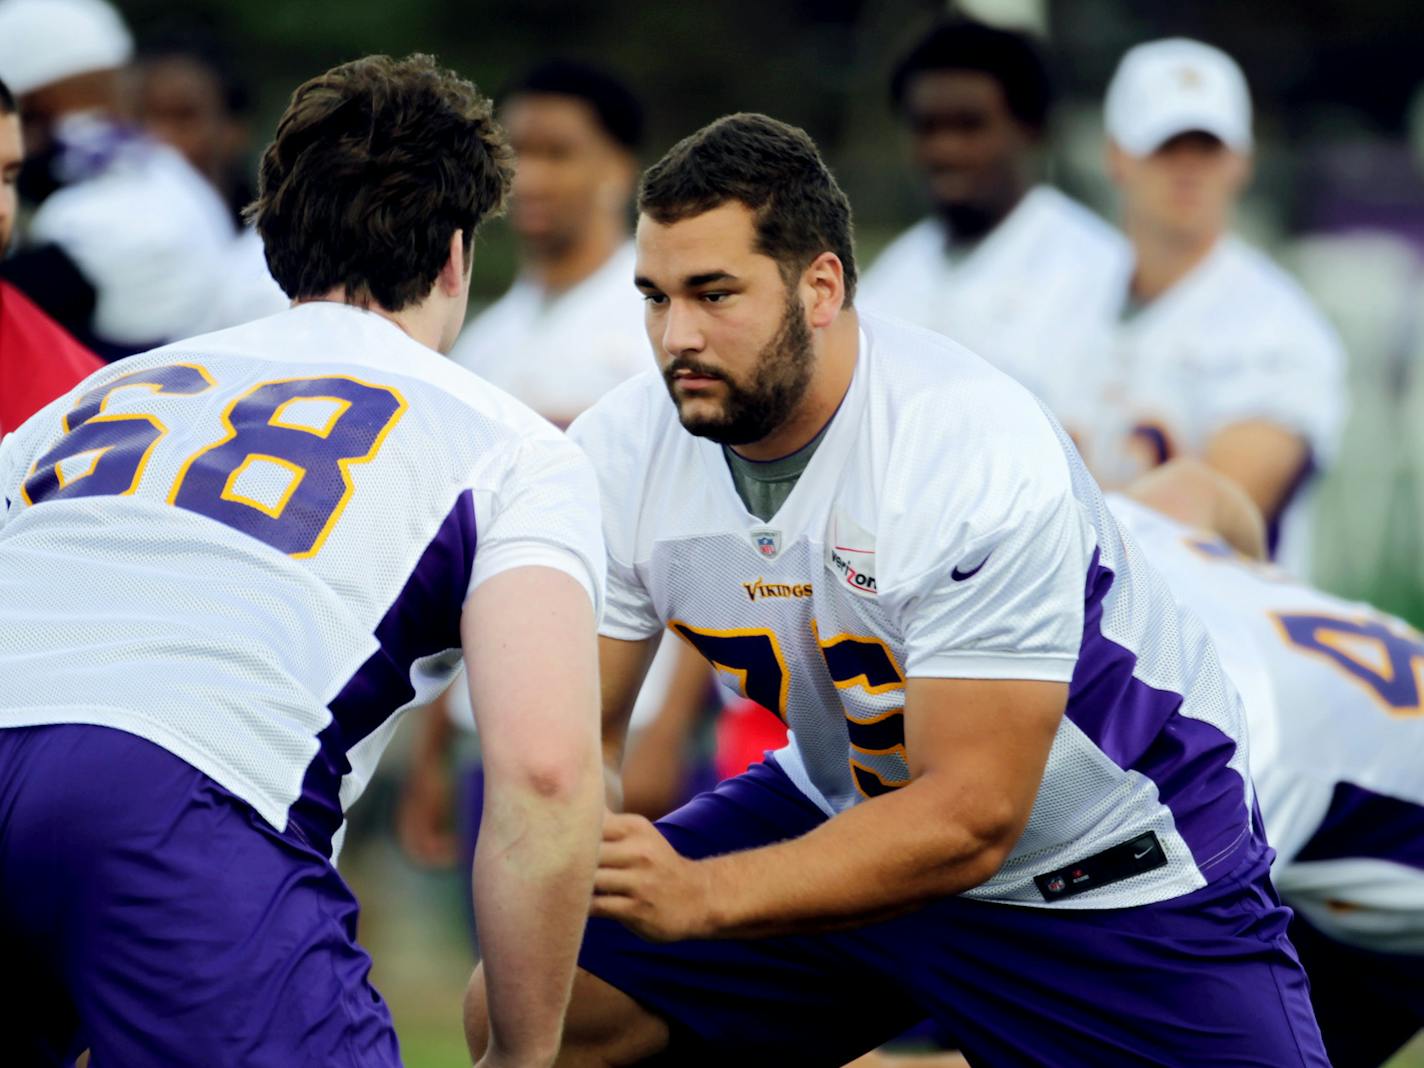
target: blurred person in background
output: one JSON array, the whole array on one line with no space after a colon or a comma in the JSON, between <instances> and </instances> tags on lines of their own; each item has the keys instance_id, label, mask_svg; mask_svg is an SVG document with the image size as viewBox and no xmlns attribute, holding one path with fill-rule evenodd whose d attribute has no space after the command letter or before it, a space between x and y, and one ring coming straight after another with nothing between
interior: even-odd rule
<instances>
[{"instance_id":1,"label":"blurred person in background","mask_svg":"<svg viewBox=\"0 0 1424 1068\"><path fill-rule=\"evenodd\" d=\"M17 98L27 150L20 191L33 210L17 253L0 266L0 273L102 357L112 360L194 332L205 325L209 305L221 288L221 265L232 238L232 225L219 195L177 152L151 139L124 119L124 69L133 54L132 38L120 15L103 0L0 0L0 74Z\"/></svg>"},{"instance_id":2,"label":"blurred person in background","mask_svg":"<svg viewBox=\"0 0 1424 1068\"><path fill-rule=\"evenodd\" d=\"M1044 139L1053 98L1049 70L1036 42L1025 34L958 19L937 23L897 64L889 87L893 108L909 130L913 165L924 182L933 212L888 246L863 276L860 301L867 310L899 317L959 340L1055 405L1062 420L1075 421L1065 402L1073 397L1073 381L1063 381L1063 352L1115 306L1129 257L1121 236L1097 215L1039 179Z\"/></svg>"},{"instance_id":3,"label":"blurred person in background","mask_svg":"<svg viewBox=\"0 0 1424 1068\"><path fill-rule=\"evenodd\" d=\"M194 30L165 34L143 43L134 71L134 96L137 120L149 135L177 149L223 198L233 220L233 236L219 269L221 284L213 294L200 329L220 329L284 310L289 301L269 273L260 236L242 221L241 213L254 197L247 155L251 145L249 92L222 43L211 34Z\"/></svg>"},{"instance_id":4,"label":"blurred person in background","mask_svg":"<svg viewBox=\"0 0 1424 1068\"><path fill-rule=\"evenodd\" d=\"M553 60L535 67L507 90L499 115L517 155L517 165L509 217L519 243L520 273L507 293L467 325L451 357L564 427L614 385L652 366L642 323L642 302L632 284L634 256L630 240L630 203L639 168L636 155L643 139L644 115L640 102L627 86L604 70L568 60Z\"/></svg>"},{"instance_id":5,"label":"blurred person in background","mask_svg":"<svg viewBox=\"0 0 1424 1068\"><path fill-rule=\"evenodd\" d=\"M592 887L601 812L595 632L605 568L595 476L582 452L533 411L444 359L465 316L476 229L505 203L513 157L486 97L427 55L367 57L332 69L298 87L263 158L254 217L293 308L274 317L168 346L102 369L0 444L0 764L0 1023L10 1064L67 1066L87 1041L98 1064L284 1068L299 1064L396 1067L401 1058L389 1011L369 980L371 960L357 940L357 902L336 868L349 808L362 793L403 712L428 701L456 677L462 661L484 738L489 806L473 870L496 1037L481 1064L490 1068L552 1063Z\"/></svg>"},{"instance_id":6,"label":"blurred person in background","mask_svg":"<svg viewBox=\"0 0 1424 1068\"><path fill-rule=\"evenodd\" d=\"M101 361L77 342L14 287L0 279L0 439L35 412L103 365ZM17 186L23 159L22 137L15 99L6 85L0 81L0 257L5 256L18 208Z\"/></svg>"},{"instance_id":7,"label":"blurred person in background","mask_svg":"<svg viewBox=\"0 0 1424 1068\"><path fill-rule=\"evenodd\" d=\"M654 365L643 323L643 300L633 286L634 256L630 239L631 204L645 122L642 104L627 85L605 69L556 58L532 67L506 90L499 115L517 155L509 217L519 243L520 274L502 298L467 323L451 357L514 396L562 427L614 386ZM636 730L648 724L647 748L635 742L625 801L635 810L658 816L711 782L699 752L709 746L707 713L715 709L710 675L699 655L670 640L660 652L639 705ZM447 866L474 850L483 780L477 763L456 779L450 766L459 727L473 727L468 699L457 686L424 714L412 751L412 760L397 815L398 836L411 859L430 866Z\"/></svg>"},{"instance_id":8,"label":"blurred person in background","mask_svg":"<svg viewBox=\"0 0 1424 1068\"><path fill-rule=\"evenodd\" d=\"M1107 166L1121 196L1121 221L1135 254L1132 272L1099 350L1083 353L1082 379L1100 376L1100 412L1088 426L1092 437L1085 450L1097 476L1106 485L1125 485L1143 471L1176 456L1196 456L1238 483L1267 517L1270 547L1278 560L1300 575L1309 564L1307 489L1313 475L1334 457L1345 409L1344 354L1335 332L1296 283L1267 257L1230 233L1231 216L1252 172L1252 110L1247 82L1236 62L1217 48L1185 39L1167 39L1136 46L1122 58L1106 95Z\"/></svg>"}]
</instances>

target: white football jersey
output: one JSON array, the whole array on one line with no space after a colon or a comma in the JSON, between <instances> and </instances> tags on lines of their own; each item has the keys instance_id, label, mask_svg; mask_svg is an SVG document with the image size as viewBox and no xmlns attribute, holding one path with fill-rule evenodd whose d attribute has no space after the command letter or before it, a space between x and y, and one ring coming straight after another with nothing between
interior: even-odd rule
<instances>
[{"instance_id":1,"label":"white football jersey","mask_svg":"<svg viewBox=\"0 0 1424 1068\"><path fill-rule=\"evenodd\" d=\"M1267 257L1229 235L1185 278L1107 335L1101 353L1081 353L1088 362L1103 361L1096 372L1104 383L1098 418L1073 428L1096 475L1107 485L1124 486L1148 468L1176 455L1201 456L1212 436L1229 425L1248 420L1268 420L1297 433L1308 443L1313 467L1322 469L1333 462L1347 405L1343 350L1339 338L1296 283ZM1308 494L1297 491L1272 528L1274 557L1297 574L1309 571ZM1083 379L1095 377L1085 365Z\"/></svg>"},{"instance_id":2,"label":"white football jersey","mask_svg":"<svg viewBox=\"0 0 1424 1068\"><path fill-rule=\"evenodd\" d=\"M1181 603L1199 615L1222 654L1223 663L1244 698L1251 734L1251 767L1269 839L1278 853L1273 877L1284 897L1320 928L1343 939L1383 950L1424 952L1424 635L1364 604L1344 601L1296 582L1280 570L1241 559L1218 538L1193 531L1133 501L1113 495L1110 508L1165 577Z\"/></svg>"},{"instance_id":3,"label":"white football jersey","mask_svg":"<svg viewBox=\"0 0 1424 1068\"><path fill-rule=\"evenodd\" d=\"M92 723L131 732L164 747L250 803L269 822L330 853L347 807L360 794L403 710L432 700L460 667L460 612L470 590L505 569L532 564L557 567L579 580L599 604L604 564L595 480L586 459L564 436L527 408L416 342L386 318L343 304L309 303L269 318L135 356L103 369L24 424L0 451L0 484L8 505L0 517L0 728L53 723Z\"/></svg>"},{"instance_id":4,"label":"white football jersey","mask_svg":"<svg viewBox=\"0 0 1424 1068\"><path fill-rule=\"evenodd\" d=\"M613 387L653 365L653 355L644 325L642 297L633 286L635 251L628 242L589 278L555 296L527 277L518 279L506 294L468 324L451 354L457 362L487 379L563 427Z\"/></svg>"},{"instance_id":5,"label":"white football jersey","mask_svg":"<svg viewBox=\"0 0 1424 1068\"><path fill-rule=\"evenodd\" d=\"M685 432L658 373L643 375L608 395L575 423L570 432L593 458L602 493L610 576L603 634L625 640L647 639L667 627L695 646L741 692L781 715L792 733L777 759L799 789L829 815L909 782L902 713L908 676L1050 680L1071 684L1068 704L1027 829L1003 869L968 895L1001 902L1093 908L1139 905L1189 892L1232 868L1253 836L1241 710L1200 624L1177 608L1160 578L1118 534L1098 491L1061 429L1027 391L949 339L899 322L864 316L857 366L849 391L803 475L778 513L766 523L749 514L737 495L720 445ZM1154 832L1166 856L1162 867L1074 894L1053 873Z\"/></svg>"},{"instance_id":6,"label":"white football jersey","mask_svg":"<svg viewBox=\"0 0 1424 1068\"><path fill-rule=\"evenodd\" d=\"M1068 428L1090 415L1079 410L1092 400L1066 355L1087 347L1101 335L1101 324L1117 312L1132 260L1126 239L1094 213L1050 186L1038 186L976 247L958 259L953 256L943 223L928 217L896 239L862 275L856 304L868 312L900 318L955 339L1014 377L1048 403Z\"/></svg>"},{"instance_id":7,"label":"white football jersey","mask_svg":"<svg viewBox=\"0 0 1424 1068\"><path fill-rule=\"evenodd\" d=\"M215 293L223 291L227 255L234 233L228 210L212 186L173 148L89 112L63 118L56 132L66 148L66 164L88 173L44 199L29 224L27 240L32 245L58 244L96 290L93 329L98 337L125 350L191 335L207 327Z\"/></svg>"}]
</instances>

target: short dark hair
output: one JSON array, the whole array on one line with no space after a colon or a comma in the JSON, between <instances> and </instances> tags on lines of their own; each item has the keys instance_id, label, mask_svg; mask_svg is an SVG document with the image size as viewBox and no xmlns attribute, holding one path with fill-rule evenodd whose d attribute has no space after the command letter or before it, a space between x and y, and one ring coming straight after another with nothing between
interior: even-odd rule
<instances>
[{"instance_id":1,"label":"short dark hair","mask_svg":"<svg viewBox=\"0 0 1424 1068\"><path fill-rule=\"evenodd\" d=\"M226 42L215 33L202 26L170 27L145 39L138 48L139 63L149 63L167 60L186 60L205 70L218 85L226 111L233 116L246 116L252 109L252 95L248 84L240 73Z\"/></svg>"},{"instance_id":2,"label":"short dark hair","mask_svg":"<svg viewBox=\"0 0 1424 1068\"><path fill-rule=\"evenodd\" d=\"M553 59L537 65L508 86L500 96L505 99L521 95L543 94L569 97L586 103L594 113L600 126L611 139L631 152L636 152L642 147L645 124L644 109L633 91L622 81L607 70L577 61L565 59Z\"/></svg>"},{"instance_id":3,"label":"short dark hair","mask_svg":"<svg viewBox=\"0 0 1424 1068\"><path fill-rule=\"evenodd\" d=\"M17 105L15 97L4 81L0 78L0 115L8 115L17 113Z\"/></svg>"},{"instance_id":4,"label":"short dark hair","mask_svg":"<svg viewBox=\"0 0 1424 1068\"><path fill-rule=\"evenodd\" d=\"M257 199L245 211L264 241L268 266L279 285L293 299L316 297L342 286L350 299L370 299L395 312L426 297L448 257L451 231L460 230L468 253L478 224L503 208L513 174L513 153L492 115L492 105L470 82L439 66L429 55L417 54L398 60L380 54L346 63L304 83L295 92L260 163Z\"/></svg>"},{"instance_id":5,"label":"short dark hair","mask_svg":"<svg viewBox=\"0 0 1424 1068\"><path fill-rule=\"evenodd\" d=\"M723 117L681 141L643 175L638 195L637 210L664 225L704 213L731 201L742 203L755 214L756 249L777 261L788 284L816 257L829 250L838 256L843 266L847 305L853 301L857 277L854 255L852 214L849 201L823 161L813 140L803 130L758 113L739 113Z\"/></svg>"},{"instance_id":6,"label":"short dark hair","mask_svg":"<svg viewBox=\"0 0 1424 1068\"><path fill-rule=\"evenodd\" d=\"M915 75L930 71L959 70L981 72L994 78L1000 86L1011 114L1027 127L1039 131L1045 126L1054 96L1047 63L1036 42L1026 34L992 27L967 19L951 19L936 23L901 59L892 74L890 89L891 102L896 111L902 111L909 84Z\"/></svg>"}]
</instances>

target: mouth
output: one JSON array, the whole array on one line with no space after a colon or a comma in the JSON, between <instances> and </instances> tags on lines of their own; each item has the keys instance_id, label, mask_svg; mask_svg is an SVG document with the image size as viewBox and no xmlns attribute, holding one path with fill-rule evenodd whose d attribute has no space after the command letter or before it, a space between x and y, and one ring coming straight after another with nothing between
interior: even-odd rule
<instances>
[{"instance_id":1,"label":"mouth","mask_svg":"<svg viewBox=\"0 0 1424 1068\"><path fill-rule=\"evenodd\" d=\"M673 372L671 376L672 383L680 390L687 392L694 392L706 390L722 382L723 378L717 375L684 369L680 369Z\"/></svg>"}]
</instances>

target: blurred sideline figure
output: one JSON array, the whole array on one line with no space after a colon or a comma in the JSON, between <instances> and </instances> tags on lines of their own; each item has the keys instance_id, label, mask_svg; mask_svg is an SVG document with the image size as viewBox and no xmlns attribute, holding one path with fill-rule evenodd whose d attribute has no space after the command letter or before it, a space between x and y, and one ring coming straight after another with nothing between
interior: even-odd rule
<instances>
[{"instance_id":1,"label":"blurred sideline figure","mask_svg":"<svg viewBox=\"0 0 1424 1068\"><path fill-rule=\"evenodd\" d=\"M403 710L426 703L450 682L463 658L483 736L489 801L474 879L494 1035L483 1066L529 1065L552 1061L592 887L601 811L595 631L605 569L594 475L580 451L528 408L444 359L465 315L476 227L505 201L513 158L486 100L471 84L419 54L399 61L379 55L344 64L298 87L263 158L253 217L294 308L261 321L177 343L103 369L24 424L0 450L0 732L0 1027L16 1064L66 1066L86 1041L99 1064L286 1068L298 1064L396 1067L401 1060L388 1009L369 981L370 959L356 941L357 904L336 868L348 807L360 796Z\"/></svg>"},{"instance_id":2,"label":"blurred sideline figure","mask_svg":"<svg viewBox=\"0 0 1424 1068\"><path fill-rule=\"evenodd\" d=\"M77 342L14 287L0 279L0 440L37 410L103 365L101 361ZM17 184L23 158L21 130L15 100L5 83L0 80L0 260L7 250L17 212Z\"/></svg>"},{"instance_id":3,"label":"blurred sideline figure","mask_svg":"<svg viewBox=\"0 0 1424 1068\"><path fill-rule=\"evenodd\" d=\"M134 72L134 96L137 119L149 135L177 149L221 196L233 219L234 231L219 268L220 285L213 294L200 328L212 331L282 311L289 303L267 268L260 236L242 221L241 214L254 195L246 156L252 139L248 118L250 96L221 43L206 32L174 32L142 43Z\"/></svg>"},{"instance_id":4,"label":"blurred sideline figure","mask_svg":"<svg viewBox=\"0 0 1424 1068\"><path fill-rule=\"evenodd\" d=\"M1213 47L1179 38L1138 45L1124 56L1107 91L1105 109L1109 171L1121 194L1122 223L1136 257L1117 319L1100 351L1082 354L1093 365L1080 368L1082 378L1103 377L1101 411L1077 432L1088 434L1084 452L1104 485L1123 486L1144 470L1177 455L1199 457L1241 485L1267 517L1270 548L1282 564L1303 575L1309 563L1307 489L1313 473L1332 462L1346 406L1343 353L1336 334L1292 279L1263 255L1228 232L1231 214L1251 174L1251 105L1246 79L1233 59Z\"/></svg>"},{"instance_id":5,"label":"blurred sideline figure","mask_svg":"<svg viewBox=\"0 0 1424 1068\"><path fill-rule=\"evenodd\" d=\"M467 325L451 357L518 398L563 427L611 388L652 365L642 323L642 303L632 285L634 255L629 239L630 209L644 127L643 108L628 87L605 71L572 61L554 60L536 67L510 88L499 112L517 158L509 218L519 243L520 273L507 293Z\"/></svg>"},{"instance_id":6,"label":"blurred sideline figure","mask_svg":"<svg viewBox=\"0 0 1424 1068\"><path fill-rule=\"evenodd\" d=\"M132 38L118 13L103 0L0 0L0 74L17 98L28 154L21 177L21 196L34 207L18 253L0 266L0 272L101 357L113 359L201 330L209 303L221 287L220 264L233 232L221 199L181 156L123 120L123 69L132 55Z\"/></svg>"},{"instance_id":7,"label":"blurred sideline figure","mask_svg":"<svg viewBox=\"0 0 1424 1068\"><path fill-rule=\"evenodd\" d=\"M642 177L636 270L660 367L611 392L570 428L600 475L610 584L600 639L605 761L616 776L627 717L658 636L669 626L792 728L788 746L655 823L624 813L607 816L592 909L565 1033L564 1063L841 1064L931 1014L985 1064L1326 1064L1305 983L1267 880L1268 850L1254 818L1241 708L1205 635L1117 529L1070 442L1030 393L952 341L903 323L856 312L850 207L806 133L762 115L729 115L683 140ZM768 462L798 468L770 486L755 475ZM471 1048L481 1049L487 1029L471 1017Z\"/></svg>"},{"instance_id":8,"label":"blurred sideline figure","mask_svg":"<svg viewBox=\"0 0 1424 1068\"><path fill-rule=\"evenodd\" d=\"M467 324L451 356L558 424L563 427L615 385L655 365L643 324L643 302L633 285L634 257L629 236L631 204L645 122L642 105L629 87L606 70L560 58L532 68L508 89L499 113L517 157L509 217L519 242L521 272L507 293ZM711 782L697 752L704 747L712 679L700 657L670 640L660 652L639 703L638 727L658 716L656 729L634 747L635 771L624 803L658 816ZM422 717L397 818L400 842L414 861L433 866L449 865L474 846L482 779L477 764L455 781L449 768L456 727L473 727L467 698L457 686Z\"/></svg>"},{"instance_id":9,"label":"blurred sideline figure","mask_svg":"<svg viewBox=\"0 0 1424 1068\"><path fill-rule=\"evenodd\" d=\"M1060 409L1076 395L1071 365L1063 355L1087 343L1081 335L1114 311L1128 267L1128 250L1121 236L1097 215L1036 178L1052 100L1049 71L1036 43L1027 35L964 21L938 23L898 62L889 91L895 111L909 128L915 168L924 178L933 213L895 240L864 273L860 301L867 310L899 317L959 340ZM1059 418L1072 423L1078 414L1059 409Z\"/></svg>"}]
</instances>

